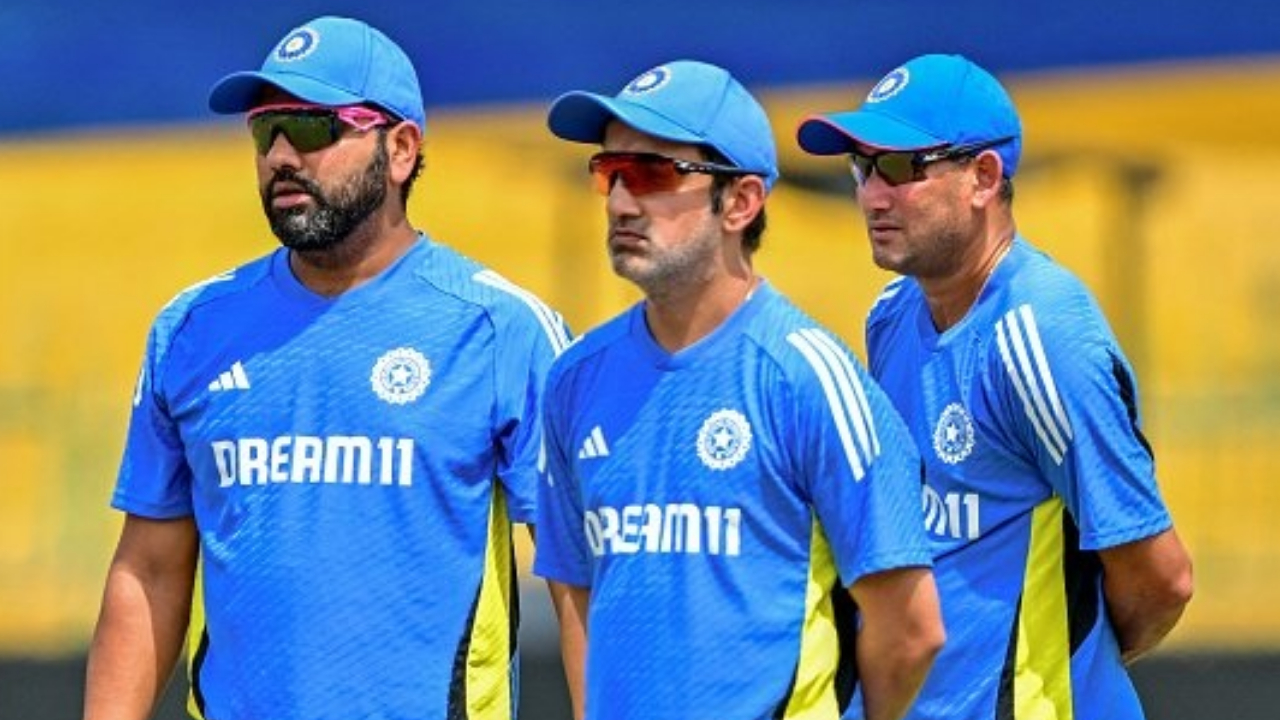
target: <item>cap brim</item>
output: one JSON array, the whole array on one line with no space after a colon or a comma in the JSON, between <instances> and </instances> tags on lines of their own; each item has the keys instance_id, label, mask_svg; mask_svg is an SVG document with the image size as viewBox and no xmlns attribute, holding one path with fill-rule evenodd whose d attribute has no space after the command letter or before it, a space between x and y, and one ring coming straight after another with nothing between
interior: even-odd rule
<instances>
[{"instance_id":1,"label":"cap brim","mask_svg":"<svg viewBox=\"0 0 1280 720\"><path fill-rule=\"evenodd\" d=\"M877 149L892 150L917 150L943 146L947 141L930 135L885 115L863 111L852 111L809 117L798 127L797 140L802 149L814 155L833 155L850 153L859 144Z\"/></svg>"},{"instance_id":2,"label":"cap brim","mask_svg":"<svg viewBox=\"0 0 1280 720\"><path fill-rule=\"evenodd\" d=\"M706 139L646 107L587 92L576 91L562 95L554 101L549 111L547 121L549 129L557 136L566 140L585 143L599 143L603 141L608 122L616 119L644 133L675 142L703 143Z\"/></svg>"},{"instance_id":3,"label":"cap brim","mask_svg":"<svg viewBox=\"0 0 1280 720\"><path fill-rule=\"evenodd\" d=\"M304 76L276 73L271 74L255 71L232 73L218 81L210 91L209 106L214 112L226 114L245 112L256 106L260 101L261 91L268 86L279 89L304 101L321 105L337 106L363 103L363 98Z\"/></svg>"}]
</instances>

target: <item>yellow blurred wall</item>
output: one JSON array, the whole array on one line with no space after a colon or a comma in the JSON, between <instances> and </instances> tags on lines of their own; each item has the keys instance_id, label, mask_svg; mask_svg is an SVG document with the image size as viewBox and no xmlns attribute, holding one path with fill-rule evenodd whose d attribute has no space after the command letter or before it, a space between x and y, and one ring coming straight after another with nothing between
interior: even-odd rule
<instances>
[{"instance_id":1,"label":"yellow blurred wall","mask_svg":"<svg viewBox=\"0 0 1280 720\"><path fill-rule=\"evenodd\" d=\"M1023 114L1026 149L1014 207L1024 234L1081 274L1095 288L1138 366L1148 433L1156 448L1163 489L1197 564L1198 594L1169 647L1280 646L1280 544L1271 540L1271 509L1280 506L1275 448L1280 444L1280 335L1270 326L1280 313L1280 224L1275 220L1280 191L1280 62L1258 62L1204 67L1167 66L1089 75L1027 75L1006 78ZM258 207L250 146L237 124L48 136L0 142L0 538L0 653L73 652L87 641L120 518L107 507L144 336L154 313L181 288L276 247ZM440 113L429 120L426 170L409 208L416 224L539 293L581 331L615 313L638 296L609 272L603 249L603 204L588 189L582 169L589 148L557 142L544 130L541 106ZM762 90L777 130L784 174L845 191L822 192L782 183L769 203L770 227L758 265L764 274L861 351L861 321L887 275L872 268L842 162L805 156L794 147L794 128L804 113L846 107L869 88L869 79L845 86Z\"/></svg>"}]
</instances>

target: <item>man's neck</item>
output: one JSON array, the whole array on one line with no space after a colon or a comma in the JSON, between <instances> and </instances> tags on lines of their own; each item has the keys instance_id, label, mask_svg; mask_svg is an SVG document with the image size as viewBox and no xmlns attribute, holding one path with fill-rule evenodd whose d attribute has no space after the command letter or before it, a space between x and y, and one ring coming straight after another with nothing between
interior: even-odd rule
<instances>
[{"instance_id":1,"label":"man's neck","mask_svg":"<svg viewBox=\"0 0 1280 720\"><path fill-rule=\"evenodd\" d=\"M758 277L751 273L743 276L723 276L715 281L684 292L669 292L647 295L644 308L647 325L656 342L667 351L674 353L692 345L713 332L740 307L748 301L760 281Z\"/></svg>"},{"instance_id":2,"label":"man's neck","mask_svg":"<svg viewBox=\"0 0 1280 720\"><path fill-rule=\"evenodd\" d=\"M334 297L361 285L380 274L404 254L416 242L417 232L405 221L390 227L363 225L334 247L317 251L293 251L289 252L290 268L301 283L313 292L325 297Z\"/></svg>"},{"instance_id":3,"label":"man's neck","mask_svg":"<svg viewBox=\"0 0 1280 720\"><path fill-rule=\"evenodd\" d=\"M982 244L971 260L966 259L959 271L940 278L920 278L919 282L924 291L934 327L939 333L944 332L957 324L965 317L976 302L992 274L1012 247L1014 239L1011 233Z\"/></svg>"}]
</instances>

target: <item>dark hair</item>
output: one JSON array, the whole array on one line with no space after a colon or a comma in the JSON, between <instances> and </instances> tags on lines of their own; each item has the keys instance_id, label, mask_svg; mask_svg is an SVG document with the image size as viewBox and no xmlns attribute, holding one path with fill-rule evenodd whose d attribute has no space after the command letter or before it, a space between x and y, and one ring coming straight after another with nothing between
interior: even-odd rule
<instances>
[{"instance_id":1,"label":"dark hair","mask_svg":"<svg viewBox=\"0 0 1280 720\"><path fill-rule=\"evenodd\" d=\"M1011 178L1002 176L1001 180L1001 184L999 192L999 199L1006 204L1011 204L1014 197L1014 186Z\"/></svg>"},{"instance_id":2,"label":"dark hair","mask_svg":"<svg viewBox=\"0 0 1280 720\"><path fill-rule=\"evenodd\" d=\"M763 204L757 214L743 231L742 246L749 256L759 249L767 224L766 210ZM723 209L722 193L738 176L717 174L712 176L713 181L710 187L712 213L719 214ZM709 146L700 146L701 153L705 161L712 163L724 165L734 165L725 156L714 148Z\"/></svg>"},{"instance_id":3,"label":"dark hair","mask_svg":"<svg viewBox=\"0 0 1280 720\"><path fill-rule=\"evenodd\" d=\"M415 160L414 164L410 173L401 187L401 196L402 204L406 205L411 191L416 180L421 173L424 163L424 157L420 148Z\"/></svg>"}]
</instances>

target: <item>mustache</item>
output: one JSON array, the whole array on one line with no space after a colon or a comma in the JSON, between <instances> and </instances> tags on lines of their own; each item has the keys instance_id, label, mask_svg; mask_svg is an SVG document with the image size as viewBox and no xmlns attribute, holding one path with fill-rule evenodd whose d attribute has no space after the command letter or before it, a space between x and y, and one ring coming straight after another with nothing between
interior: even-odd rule
<instances>
[{"instance_id":1,"label":"mustache","mask_svg":"<svg viewBox=\"0 0 1280 720\"><path fill-rule=\"evenodd\" d=\"M275 196L277 186L281 184L288 184L295 188L300 188L307 193L315 197L322 197L322 191L318 183L300 174L292 168L282 168L274 173L264 189L264 198L270 198Z\"/></svg>"},{"instance_id":2,"label":"mustache","mask_svg":"<svg viewBox=\"0 0 1280 720\"><path fill-rule=\"evenodd\" d=\"M608 231L611 236L616 232L625 232L637 234L643 234L647 231L643 222L637 219L631 218L619 218L608 220Z\"/></svg>"}]
</instances>

